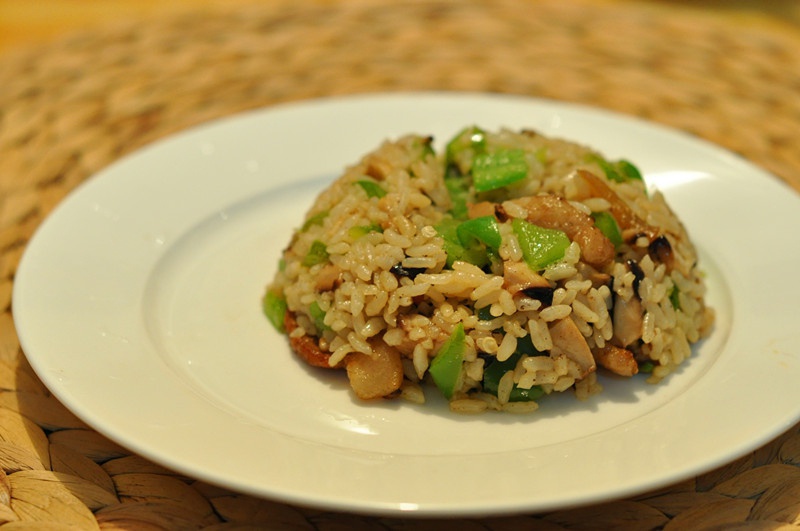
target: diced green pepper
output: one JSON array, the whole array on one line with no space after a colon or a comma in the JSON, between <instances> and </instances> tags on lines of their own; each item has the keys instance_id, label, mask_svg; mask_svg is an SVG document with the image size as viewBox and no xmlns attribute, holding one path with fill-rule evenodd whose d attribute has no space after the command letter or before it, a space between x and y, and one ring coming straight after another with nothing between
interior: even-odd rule
<instances>
[{"instance_id":1,"label":"diced green pepper","mask_svg":"<svg viewBox=\"0 0 800 531\"><path fill-rule=\"evenodd\" d=\"M348 235L351 239L355 240L360 238L372 232L384 232L381 226L377 224L369 224L371 225L352 226L348 231Z\"/></svg>"},{"instance_id":2,"label":"diced green pepper","mask_svg":"<svg viewBox=\"0 0 800 531\"><path fill-rule=\"evenodd\" d=\"M262 308L264 313L273 326L281 333L285 333L284 321L288 308L285 300L280 293L270 290L265 293L262 303Z\"/></svg>"},{"instance_id":3,"label":"diced green pepper","mask_svg":"<svg viewBox=\"0 0 800 531\"><path fill-rule=\"evenodd\" d=\"M329 214L328 210L322 211L308 218L302 226L301 228L301 232L305 232L311 227L315 225L322 225L323 221Z\"/></svg>"},{"instance_id":4,"label":"diced green pepper","mask_svg":"<svg viewBox=\"0 0 800 531\"><path fill-rule=\"evenodd\" d=\"M309 313L318 331L328 330L330 327L324 323L324 319L327 313L321 309L317 301L313 301L309 308Z\"/></svg>"},{"instance_id":5,"label":"diced green pepper","mask_svg":"<svg viewBox=\"0 0 800 531\"><path fill-rule=\"evenodd\" d=\"M642 174L636 166L627 160L621 159L616 164L618 170L620 174L624 176L626 180L635 180L644 181Z\"/></svg>"},{"instance_id":6,"label":"diced green pepper","mask_svg":"<svg viewBox=\"0 0 800 531\"><path fill-rule=\"evenodd\" d=\"M623 159L613 162L607 160L597 154L593 154L588 157L589 162L594 162L601 168L608 180L619 182L625 182L633 180L643 181L643 176L637 167L627 160Z\"/></svg>"},{"instance_id":7,"label":"diced green pepper","mask_svg":"<svg viewBox=\"0 0 800 531\"><path fill-rule=\"evenodd\" d=\"M443 180L451 199L452 205L450 212L455 219L465 219L468 214L468 210L467 206L469 199L469 184L468 180L461 176L448 176Z\"/></svg>"},{"instance_id":8,"label":"diced green pepper","mask_svg":"<svg viewBox=\"0 0 800 531\"><path fill-rule=\"evenodd\" d=\"M309 251L303 259L302 264L307 267L311 267L318 264L326 262L329 257L326 244L319 240L313 241Z\"/></svg>"},{"instance_id":9,"label":"diced green pepper","mask_svg":"<svg viewBox=\"0 0 800 531\"><path fill-rule=\"evenodd\" d=\"M470 200L472 179L469 173L475 156L485 153L487 148L486 133L478 127L472 126L462 130L447 143L445 150L445 184L451 198L452 204L450 212L456 219L467 219L467 205Z\"/></svg>"},{"instance_id":10,"label":"diced green pepper","mask_svg":"<svg viewBox=\"0 0 800 531\"><path fill-rule=\"evenodd\" d=\"M547 229L515 217L512 222L512 228L519 242L523 257L530 268L535 271L541 270L564 257L565 253L571 242L564 232L556 229Z\"/></svg>"},{"instance_id":11,"label":"diced green pepper","mask_svg":"<svg viewBox=\"0 0 800 531\"><path fill-rule=\"evenodd\" d=\"M505 361L493 360L484 370L484 375L482 385L484 392L497 396L500 379L509 371L513 371L522 355L518 351ZM533 386L529 389L525 389L514 385L509 397L510 402L532 401L537 399L544 395L543 389L539 386Z\"/></svg>"},{"instance_id":12,"label":"diced green pepper","mask_svg":"<svg viewBox=\"0 0 800 531\"><path fill-rule=\"evenodd\" d=\"M364 179L366 180L361 180L355 181L355 184L359 185L365 192L369 198L382 198L387 194L386 190L377 183L373 181Z\"/></svg>"},{"instance_id":13,"label":"diced green pepper","mask_svg":"<svg viewBox=\"0 0 800 531\"><path fill-rule=\"evenodd\" d=\"M524 179L528 173L528 165L523 149L510 149L508 150L500 150L493 153L484 153L476 155L472 165L473 185L476 192L485 192L504 187Z\"/></svg>"},{"instance_id":14,"label":"diced green pepper","mask_svg":"<svg viewBox=\"0 0 800 531\"><path fill-rule=\"evenodd\" d=\"M462 365L466 348L465 331L461 322L455 328L446 342L444 343L430 363L429 372L434 382L448 400L452 398L461 379Z\"/></svg>"},{"instance_id":15,"label":"diced green pepper","mask_svg":"<svg viewBox=\"0 0 800 531\"><path fill-rule=\"evenodd\" d=\"M490 247L493 251L498 252L502 242L501 236L497 222L494 216L483 216L462 222L457 226L457 235L461 243L465 248L469 248L473 246L478 242Z\"/></svg>"},{"instance_id":16,"label":"diced green pepper","mask_svg":"<svg viewBox=\"0 0 800 531\"><path fill-rule=\"evenodd\" d=\"M458 227L460 222L452 218L448 217L435 226L438 233L443 239L443 248L447 256L446 265L450 268L455 261L465 261L480 267L482 267L490 263L490 259L486 249L479 247L464 248L458 236Z\"/></svg>"},{"instance_id":17,"label":"diced green pepper","mask_svg":"<svg viewBox=\"0 0 800 531\"><path fill-rule=\"evenodd\" d=\"M600 231L613 243L615 247L619 247L624 242L618 225L614 217L608 212L603 212L597 212L592 214L595 224Z\"/></svg>"},{"instance_id":18,"label":"diced green pepper","mask_svg":"<svg viewBox=\"0 0 800 531\"><path fill-rule=\"evenodd\" d=\"M622 176L618 173L614 167L610 162L598 155L593 154L588 157L589 162L593 162L599 166L604 173L607 179L613 181L618 182L622 182L623 180Z\"/></svg>"},{"instance_id":19,"label":"diced green pepper","mask_svg":"<svg viewBox=\"0 0 800 531\"><path fill-rule=\"evenodd\" d=\"M448 165L456 162L465 152L469 152L472 156L486 152L486 135L483 130L475 126L471 126L462 130L447 143L445 151L446 161Z\"/></svg>"}]
</instances>

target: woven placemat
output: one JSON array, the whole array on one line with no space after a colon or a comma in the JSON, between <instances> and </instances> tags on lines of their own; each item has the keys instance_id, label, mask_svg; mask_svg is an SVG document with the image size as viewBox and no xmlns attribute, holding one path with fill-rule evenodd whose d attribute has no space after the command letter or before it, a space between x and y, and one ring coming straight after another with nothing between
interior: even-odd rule
<instances>
[{"instance_id":1,"label":"woven placemat","mask_svg":"<svg viewBox=\"0 0 800 531\"><path fill-rule=\"evenodd\" d=\"M9 529L27 528L180 529L428 529L432 528L483 529L779 529L800 526L800 425L770 444L709 474L633 499L545 514L467 520L425 521L338 514L251 498L175 474L131 453L89 429L52 398L34 374L21 351L11 316L11 293L15 270L28 239L49 211L77 184L124 154L158 138L220 116L280 102L346 93L435 89L503 92L559 99L605 107L667 124L710 140L744 156L800 190L800 38L789 29L770 24L741 24L683 9L627 2L539 1L323 2L304 0L203 13L175 14L96 30L0 57L0 444L0 523Z\"/></svg>"}]
</instances>

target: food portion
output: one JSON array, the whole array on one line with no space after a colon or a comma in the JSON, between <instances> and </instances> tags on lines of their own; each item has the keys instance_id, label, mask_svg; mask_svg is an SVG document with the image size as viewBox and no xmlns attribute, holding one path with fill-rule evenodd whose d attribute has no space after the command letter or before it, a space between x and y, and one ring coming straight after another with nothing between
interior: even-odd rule
<instances>
[{"instance_id":1,"label":"food portion","mask_svg":"<svg viewBox=\"0 0 800 531\"><path fill-rule=\"evenodd\" d=\"M598 373L618 378L645 377L657 383L691 355L691 345L707 334L713 323L713 311L704 304L704 283L688 233L657 191L648 191L639 169L626 160L609 160L593 149L526 130L489 132L469 126L450 140L439 155L433 149L433 138L411 135L385 143L351 167L319 195L284 251L278 272L264 294L264 311L298 356L312 366L346 371L353 392L363 400L400 397L422 404L426 392L441 392L455 412L532 411L550 394L569 391L584 399L601 390Z\"/></svg>"}]
</instances>

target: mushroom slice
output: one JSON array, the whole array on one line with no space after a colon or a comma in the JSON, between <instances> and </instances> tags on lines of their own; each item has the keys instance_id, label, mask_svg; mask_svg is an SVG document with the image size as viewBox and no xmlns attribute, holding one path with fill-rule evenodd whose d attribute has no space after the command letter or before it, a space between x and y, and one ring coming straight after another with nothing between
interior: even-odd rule
<instances>
[{"instance_id":1,"label":"mushroom slice","mask_svg":"<svg viewBox=\"0 0 800 531\"><path fill-rule=\"evenodd\" d=\"M518 262L506 261L503 265L503 276L505 289L512 295L520 291L531 288L551 288L549 281L541 275L534 271L524 262Z\"/></svg>"},{"instance_id":2,"label":"mushroom slice","mask_svg":"<svg viewBox=\"0 0 800 531\"><path fill-rule=\"evenodd\" d=\"M553 344L553 347L550 352L550 356L554 358L564 356L573 361L580 367L581 371L580 378L584 377L588 374L596 370L596 363L591 351L584 337L572 319L568 316L558 321L550 326L550 333Z\"/></svg>"},{"instance_id":3,"label":"mushroom slice","mask_svg":"<svg viewBox=\"0 0 800 531\"><path fill-rule=\"evenodd\" d=\"M642 336L643 322L643 311L640 299L634 295L628 301L617 296L614 305L612 319L613 320L614 338L620 346L626 347L632 344Z\"/></svg>"}]
</instances>

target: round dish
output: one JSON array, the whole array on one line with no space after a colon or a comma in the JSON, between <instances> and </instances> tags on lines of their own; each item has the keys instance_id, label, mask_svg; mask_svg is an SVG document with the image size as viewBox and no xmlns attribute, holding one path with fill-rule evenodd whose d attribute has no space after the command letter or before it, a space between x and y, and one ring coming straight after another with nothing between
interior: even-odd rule
<instances>
[{"instance_id":1,"label":"round dish","mask_svg":"<svg viewBox=\"0 0 800 531\"><path fill-rule=\"evenodd\" d=\"M44 382L67 407L104 435L165 466L239 491L292 503L373 514L480 515L549 510L637 494L708 471L767 442L800 420L800 333L792 324L800 287L787 281L800 255L782 230L800 223L800 199L775 178L720 148L665 128L601 110L548 101L504 96L426 93L356 96L278 106L205 125L152 145L116 163L82 185L50 215L29 244L18 270L13 297L15 323L26 355ZM424 407L392 402L361 404L348 393L346 377L333 373L323 381L293 355L261 313L260 297L277 264L281 247L315 196L344 167L385 139L411 132L430 134L443 141L469 122L489 128L529 128L589 145L613 157L629 157L642 169L649 186L661 189L697 244L707 276L709 305L717 311L716 327L683 367L658 385L603 379L604 393L583 404L568 396L546 401L534 415L458 416L432 394Z\"/></svg>"}]
</instances>

